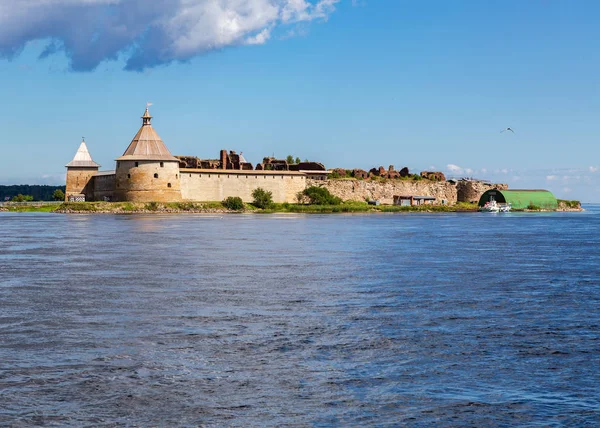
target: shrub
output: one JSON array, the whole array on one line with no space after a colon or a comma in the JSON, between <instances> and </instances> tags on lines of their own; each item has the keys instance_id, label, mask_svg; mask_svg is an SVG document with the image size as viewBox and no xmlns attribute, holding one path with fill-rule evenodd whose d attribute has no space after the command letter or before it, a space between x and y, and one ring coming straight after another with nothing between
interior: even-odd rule
<instances>
[{"instance_id":1,"label":"shrub","mask_svg":"<svg viewBox=\"0 0 600 428\"><path fill-rule=\"evenodd\" d=\"M194 203L190 202L180 202L176 203L176 209L178 209L184 211L190 211L195 209L196 207Z\"/></svg>"},{"instance_id":2,"label":"shrub","mask_svg":"<svg viewBox=\"0 0 600 428\"><path fill-rule=\"evenodd\" d=\"M238 211L242 210L244 208L244 204L241 198L239 197L234 197L230 196L223 200L222 204L226 209Z\"/></svg>"},{"instance_id":3,"label":"shrub","mask_svg":"<svg viewBox=\"0 0 600 428\"><path fill-rule=\"evenodd\" d=\"M261 188L256 188L252 193L253 201L253 205L259 208L263 209L267 208L271 206L273 202L272 197L272 192L265 190Z\"/></svg>"},{"instance_id":4,"label":"shrub","mask_svg":"<svg viewBox=\"0 0 600 428\"><path fill-rule=\"evenodd\" d=\"M532 203L530 203L527 207L528 210L536 211L540 211L542 209L539 206L535 205Z\"/></svg>"},{"instance_id":5,"label":"shrub","mask_svg":"<svg viewBox=\"0 0 600 428\"><path fill-rule=\"evenodd\" d=\"M323 187L312 186L307 188L302 192L305 197L308 198L310 205L338 205L342 202L341 198L335 196L330 193L328 189Z\"/></svg>"},{"instance_id":6,"label":"shrub","mask_svg":"<svg viewBox=\"0 0 600 428\"><path fill-rule=\"evenodd\" d=\"M157 211L158 209L158 203L156 202L150 202L146 204L145 209L149 211Z\"/></svg>"},{"instance_id":7,"label":"shrub","mask_svg":"<svg viewBox=\"0 0 600 428\"><path fill-rule=\"evenodd\" d=\"M18 195L13 197L12 200L14 202L24 202L33 201L33 196L29 195L25 195L19 194Z\"/></svg>"},{"instance_id":8,"label":"shrub","mask_svg":"<svg viewBox=\"0 0 600 428\"><path fill-rule=\"evenodd\" d=\"M580 208L580 201L576 200L563 200L559 199L557 200L560 206L562 204L565 206L569 208Z\"/></svg>"},{"instance_id":9,"label":"shrub","mask_svg":"<svg viewBox=\"0 0 600 428\"><path fill-rule=\"evenodd\" d=\"M65 197L65 196L64 192L60 189L56 189L53 193L53 199L56 201L64 201Z\"/></svg>"}]
</instances>

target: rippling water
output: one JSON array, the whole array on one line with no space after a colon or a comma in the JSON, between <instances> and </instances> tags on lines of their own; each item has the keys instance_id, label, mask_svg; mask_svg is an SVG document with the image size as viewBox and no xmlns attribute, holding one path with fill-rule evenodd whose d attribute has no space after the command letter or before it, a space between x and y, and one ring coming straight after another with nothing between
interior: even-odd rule
<instances>
[{"instance_id":1,"label":"rippling water","mask_svg":"<svg viewBox=\"0 0 600 428\"><path fill-rule=\"evenodd\" d=\"M76 215L0 213L0 425L90 426L197 426L327 426L332 425L559 426L600 425L600 206L589 206L586 213L511 214L299 215Z\"/></svg>"}]
</instances>

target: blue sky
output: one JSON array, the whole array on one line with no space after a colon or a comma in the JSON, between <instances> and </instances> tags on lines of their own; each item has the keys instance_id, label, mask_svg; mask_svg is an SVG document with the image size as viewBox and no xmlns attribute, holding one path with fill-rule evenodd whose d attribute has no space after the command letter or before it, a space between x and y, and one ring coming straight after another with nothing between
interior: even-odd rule
<instances>
[{"instance_id":1,"label":"blue sky","mask_svg":"<svg viewBox=\"0 0 600 428\"><path fill-rule=\"evenodd\" d=\"M146 101L152 102L153 124L173 154L215 159L222 148L239 151L254 164L269 155L293 155L323 162L329 168L339 167L368 169L382 165L407 166L415 172L427 169L440 170L451 176L472 176L510 184L510 188L547 188L560 197L600 203L600 25L600 2L548 0L485 2L478 1L326 0L307 2L303 0L185 0L186 14L181 13L182 0L174 0L162 9L155 8L138 27L122 18L158 1L118 0L118 7L106 0L23 0L32 7L17 9L10 0L0 0L0 65L0 145L0 184L63 184L65 165L73 156L83 135L94 158L105 169L111 169L138 130ZM235 17L223 31L222 16ZM194 18L193 23L177 21L181 16ZM228 3L219 10L205 8ZM510 126L516 133L499 132Z\"/></svg>"}]
</instances>

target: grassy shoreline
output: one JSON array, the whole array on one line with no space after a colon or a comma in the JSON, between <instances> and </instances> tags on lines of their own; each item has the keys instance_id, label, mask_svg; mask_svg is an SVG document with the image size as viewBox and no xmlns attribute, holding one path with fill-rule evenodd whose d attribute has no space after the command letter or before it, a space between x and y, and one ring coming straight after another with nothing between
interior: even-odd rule
<instances>
[{"instance_id":1,"label":"grassy shoreline","mask_svg":"<svg viewBox=\"0 0 600 428\"><path fill-rule=\"evenodd\" d=\"M477 210L476 204L458 204L454 206L421 206L407 207L382 205L376 206L358 202L348 202L337 205L312 205L281 203L275 204L265 209L260 209L251 204L244 204L244 210L229 210L224 207L221 202L193 202L159 203L154 202L146 203L120 202L109 203L105 202L86 202L82 203L65 203L57 207L56 213L108 213L117 214L140 213L268 213L375 213L398 212L473 212Z\"/></svg>"},{"instance_id":2,"label":"grassy shoreline","mask_svg":"<svg viewBox=\"0 0 600 428\"><path fill-rule=\"evenodd\" d=\"M266 214L277 213L298 213L311 214L334 213L438 213L477 212L477 204L471 203L460 203L451 206L445 205L423 205L419 206L369 205L365 202L352 202L348 201L337 205L316 205L281 203L277 203L266 209L260 209L248 203L244 204L244 209L237 211L229 210L223 206L221 202L181 202L165 203L151 202L147 203L133 202L77 202L57 204L43 203L24 205L0 207L0 211L17 212L37 212L107 214L121 214L154 213L162 214L177 213L262 213ZM579 206L577 201L570 201L566 208L558 211L581 211L575 207Z\"/></svg>"}]
</instances>

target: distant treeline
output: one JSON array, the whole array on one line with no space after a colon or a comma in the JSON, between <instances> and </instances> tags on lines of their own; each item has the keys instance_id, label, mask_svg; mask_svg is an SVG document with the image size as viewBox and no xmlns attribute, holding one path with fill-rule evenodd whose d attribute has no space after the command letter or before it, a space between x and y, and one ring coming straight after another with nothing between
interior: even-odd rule
<instances>
[{"instance_id":1,"label":"distant treeline","mask_svg":"<svg viewBox=\"0 0 600 428\"><path fill-rule=\"evenodd\" d=\"M56 189L59 189L65 192L66 186L33 185L0 185L0 202L4 202L8 198L9 200L18 195L31 195L34 201L53 201L53 194Z\"/></svg>"}]
</instances>

